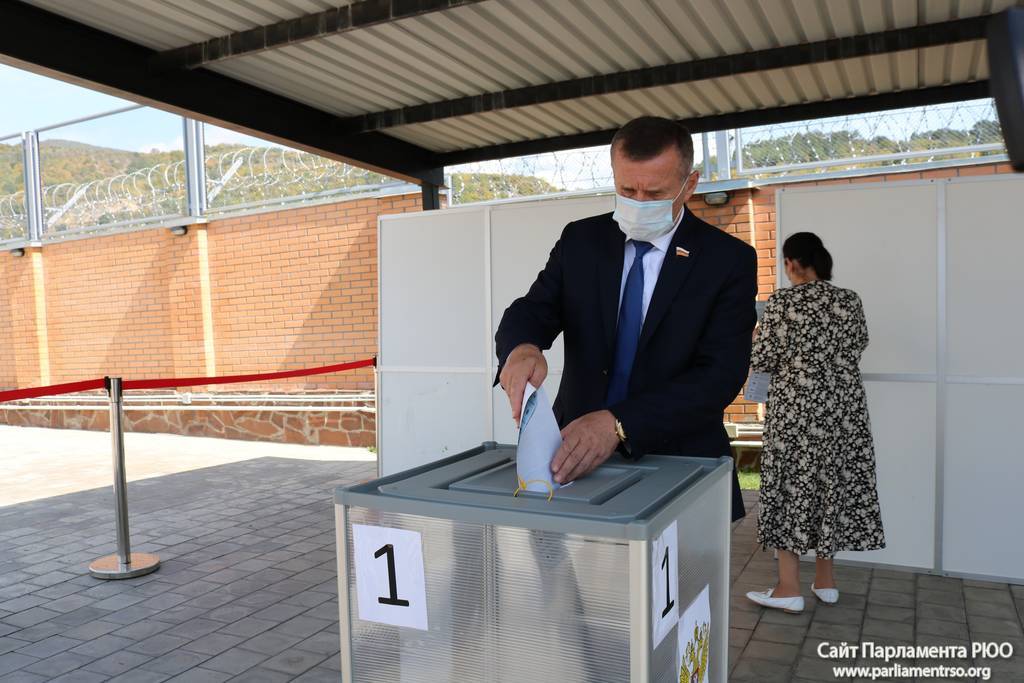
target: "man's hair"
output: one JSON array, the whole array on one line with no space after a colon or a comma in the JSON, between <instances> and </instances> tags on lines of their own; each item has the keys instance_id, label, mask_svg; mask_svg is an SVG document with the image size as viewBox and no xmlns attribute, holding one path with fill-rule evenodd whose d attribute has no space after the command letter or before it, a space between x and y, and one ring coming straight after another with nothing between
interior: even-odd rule
<instances>
[{"instance_id":1,"label":"man's hair","mask_svg":"<svg viewBox=\"0 0 1024 683\"><path fill-rule=\"evenodd\" d=\"M652 116L643 116L629 121L616 132L611 143L611 154L619 151L631 160L642 161L655 157L671 146L676 146L682 159L683 171L693 168L693 146L690 132L685 126L668 118Z\"/></svg>"}]
</instances>

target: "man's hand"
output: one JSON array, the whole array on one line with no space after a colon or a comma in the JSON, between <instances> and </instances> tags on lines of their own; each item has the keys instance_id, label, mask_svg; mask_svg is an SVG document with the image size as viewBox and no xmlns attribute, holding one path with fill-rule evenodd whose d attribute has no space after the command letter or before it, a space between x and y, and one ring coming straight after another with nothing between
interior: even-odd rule
<instances>
[{"instance_id":1,"label":"man's hand","mask_svg":"<svg viewBox=\"0 0 1024 683\"><path fill-rule=\"evenodd\" d=\"M547 375L548 370L546 360L538 346L531 344L521 344L514 348L507 358L499 378L500 383L509 399L514 419L518 427L521 417L522 401L527 382L538 388L542 385Z\"/></svg>"},{"instance_id":2,"label":"man's hand","mask_svg":"<svg viewBox=\"0 0 1024 683\"><path fill-rule=\"evenodd\" d=\"M579 417L561 431L563 442L553 458L551 467L555 481L560 484L572 481L588 474L609 458L616 448L619 440L615 430L615 417L609 410L599 410Z\"/></svg>"}]
</instances>

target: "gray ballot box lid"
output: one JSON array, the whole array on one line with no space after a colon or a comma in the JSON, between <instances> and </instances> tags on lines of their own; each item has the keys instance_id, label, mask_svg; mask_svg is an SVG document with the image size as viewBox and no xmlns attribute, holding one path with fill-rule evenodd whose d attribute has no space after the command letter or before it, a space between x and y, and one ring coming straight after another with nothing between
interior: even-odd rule
<instances>
[{"instance_id":1,"label":"gray ballot box lid","mask_svg":"<svg viewBox=\"0 0 1024 683\"><path fill-rule=\"evenodd\" d=\"M342 505L461 521L617 538L641 540L650 537L720 477L729 476L732 468L732 458L649 455L635 462L614 456L590 475L554 491L549 501L549 492L517 491L515 446L487 443L473 449L420 467L364 483L336 488L335 502Z\"/></svg>"}]
</instances>

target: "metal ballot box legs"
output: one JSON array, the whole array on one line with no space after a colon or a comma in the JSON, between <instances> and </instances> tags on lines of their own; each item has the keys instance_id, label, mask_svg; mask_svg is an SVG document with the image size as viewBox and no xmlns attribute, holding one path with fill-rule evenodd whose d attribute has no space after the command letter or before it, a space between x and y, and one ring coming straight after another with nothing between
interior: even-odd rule
<instances>
[{"instance_id":1,"label":"metal ballot box legs","mask_svg":"<svg viewBox=\"0 0 1024 683\"><path fill-rule=\"evenodd\" d=\"M342 681L363 682L616 682L691 681L725 682L728 656L728 595L731 459L651 456L637 463L612 459L592 475L558 491L550 502L545 495L511 496L515 488L514 446L485 445L427 466L335 491Z\"/></svg>"}]
</instances>

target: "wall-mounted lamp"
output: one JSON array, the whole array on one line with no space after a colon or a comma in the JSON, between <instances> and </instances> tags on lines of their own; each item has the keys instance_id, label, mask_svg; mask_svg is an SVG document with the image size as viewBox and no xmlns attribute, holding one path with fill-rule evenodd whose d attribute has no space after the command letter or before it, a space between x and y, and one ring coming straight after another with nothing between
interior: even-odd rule
<instances>
[{"instance_id":1,"label":"wall-mounted lamp","mask_svg":"<svg viewBox=\"0 0 1024 683\"><path fill-rule=\"evenodd\" d=\"M703 195L704 202L710 206L720 206L726 204L729 199L729 193L724 191L719 191L715 192L711 192Z\"/></svg>"},{"instance_id":2,"label":"wall-mounted lamp","mask_svg":"<svg viewBox=\"0 0 1024 683\"><path fill-rule=\"evenodd\" d=\"M15 257L23 257L25 254L25 250L22 248L15 248L10 250L10 254Z\"/></svg>"},{"instance_id":3,"label":"wall-mounted lamp","mask_svg":"<svg viewBox=\"0 0 1024 683\"><path fill-rule=\"evenodd\" d=\"M169 229L171 233L176 236L185 236L188 232L188 226L174 226Z\"/></svg>"}]
</instances>

